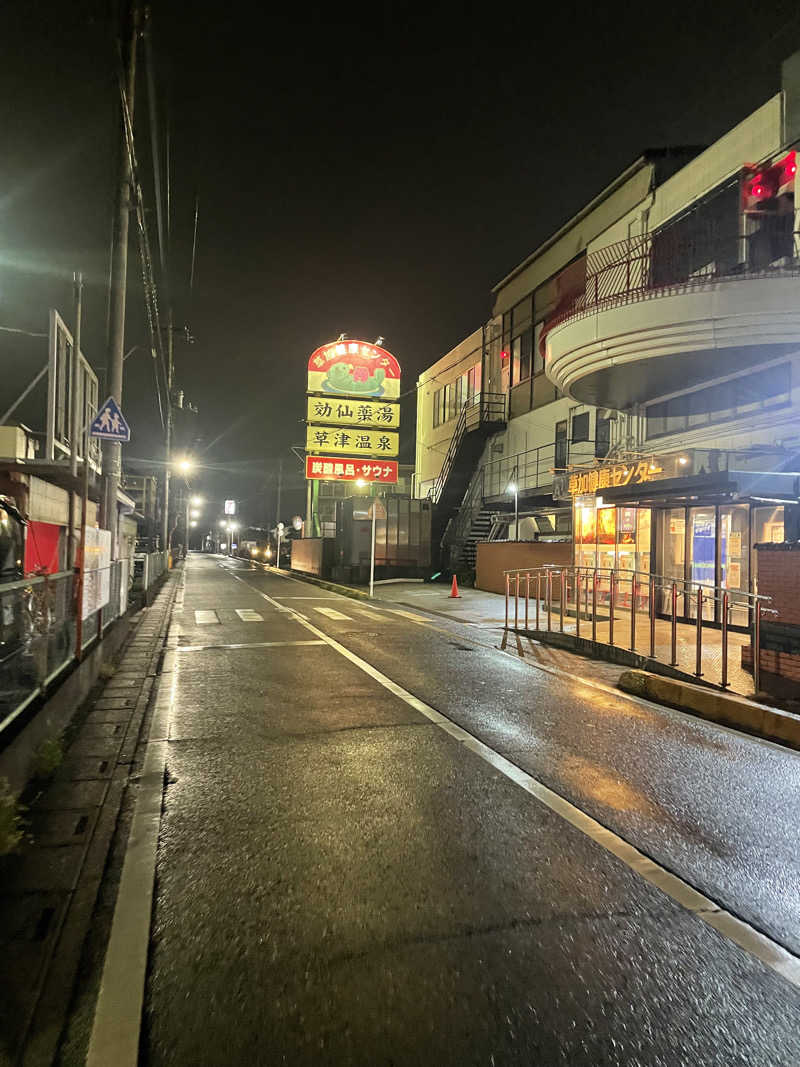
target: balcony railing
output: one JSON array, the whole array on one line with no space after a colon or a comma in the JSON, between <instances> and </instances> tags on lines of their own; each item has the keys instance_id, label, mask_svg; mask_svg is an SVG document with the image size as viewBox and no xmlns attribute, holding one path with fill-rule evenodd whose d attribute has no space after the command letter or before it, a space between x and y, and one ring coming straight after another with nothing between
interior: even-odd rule
<instances>
[{"instance_id":1,"label":"balcony railing","mask_svg":"<svg viewBox=\"0 0 800 1067\"><path fill-rule=\"evenodd\" d=\"M800 275L800 262L790 254L778 255L780 251L789 252L792 234L780 234L773 244L774 254L749 255L742 263L738 258L740 239L730 232L724 233L709 227L675 228L643 235L615 243L588 254L586 258L585 285L566 293L544 325L539 343L543 356L548 332L566 321L625 304L693 289L718 281L759 279L767 277Z\"/></svg>"}]
</instances>

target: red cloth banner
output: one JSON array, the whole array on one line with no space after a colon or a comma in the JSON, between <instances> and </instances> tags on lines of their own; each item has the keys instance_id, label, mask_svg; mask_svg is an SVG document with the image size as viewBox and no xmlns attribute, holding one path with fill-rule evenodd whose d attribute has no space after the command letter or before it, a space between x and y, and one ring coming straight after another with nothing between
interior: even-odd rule
<instances>
[{"instance_id":1,"label":"red cloth banner","mask_svg":"<svg viewBox=\"0 0 800 1067\"><path fill-rule=\"evenodd\" d=\"M26 532L24 566L25 574L56 574L59 570L59 550L61 533L63 528L59 525L36 521L32 521L27 524Z\"/></svg>"}]
</instances>

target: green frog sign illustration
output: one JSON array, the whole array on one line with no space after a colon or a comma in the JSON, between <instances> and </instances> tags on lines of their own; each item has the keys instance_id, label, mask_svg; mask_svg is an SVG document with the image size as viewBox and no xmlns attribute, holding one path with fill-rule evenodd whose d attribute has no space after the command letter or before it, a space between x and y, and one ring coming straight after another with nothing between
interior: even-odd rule
<instances>
[{"instance_id":1,"label":"green frog sign illustration","mask_svg":"<svg viewBox=\"0 0 800 1067\"><path fill-rule=\"evenodd\" d=\"M310 356L308 367L308 393L326 393L338 396L398 398L400 389L400 368L396 359L387 351L374 345L359 341L346 340L330 343L319 348Z\"/></svg>"}]
</instances>

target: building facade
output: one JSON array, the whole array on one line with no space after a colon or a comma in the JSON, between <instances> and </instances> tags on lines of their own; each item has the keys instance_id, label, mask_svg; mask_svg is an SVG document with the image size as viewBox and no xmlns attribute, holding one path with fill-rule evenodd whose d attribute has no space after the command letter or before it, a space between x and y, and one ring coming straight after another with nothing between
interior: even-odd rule
<instances>
[{"instance_id":1,"label":"building facade","mask_svg":"<svg viewBox=\"0 0 800 1067\"><path fill-rule=\"evenodd\" d=\"M431 498L440 514L444 559L456 568L473 564L475 542L488 537L572 541L574 562L588 567L644 572L746 592L757 588L757 544L800 538L798 511L800 436L800 256L795 198L797 146L800 142L800 53L783 64L782 90L712 145L648 151L494 287L493 319L419 377L418 397L417 493ZM485 426L478 457L460 466L453 455L480 426L466 427L465 404L477 404L457 383L468 363L481 366L481 388L502 399L502 417ZM457 504L446 498L453 471L458 471ZM710 597L703 611L718 621L719 603ZM695 602L688 596L678 612L691 619ZM730 621L747 625L745 607ZM512 497L520 518L514 527Z\"/></svg>"}]
</instances>

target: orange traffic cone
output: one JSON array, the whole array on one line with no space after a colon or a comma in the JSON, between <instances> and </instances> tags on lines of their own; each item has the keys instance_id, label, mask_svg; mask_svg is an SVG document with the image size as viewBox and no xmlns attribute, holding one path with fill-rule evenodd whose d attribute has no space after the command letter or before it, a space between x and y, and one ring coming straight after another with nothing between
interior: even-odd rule
<instances>
[{"instance_id":1,"label":"orange traffic cone","mask_svg":"<svg viewBox=\"0 0 800 1067\"><path fill-rule=\"evenodd\" d=\"M452 581L451 592L448 598L460 598L460 594L459 594L456 575L454 573Z\"/></svg>"}]
</instances>

